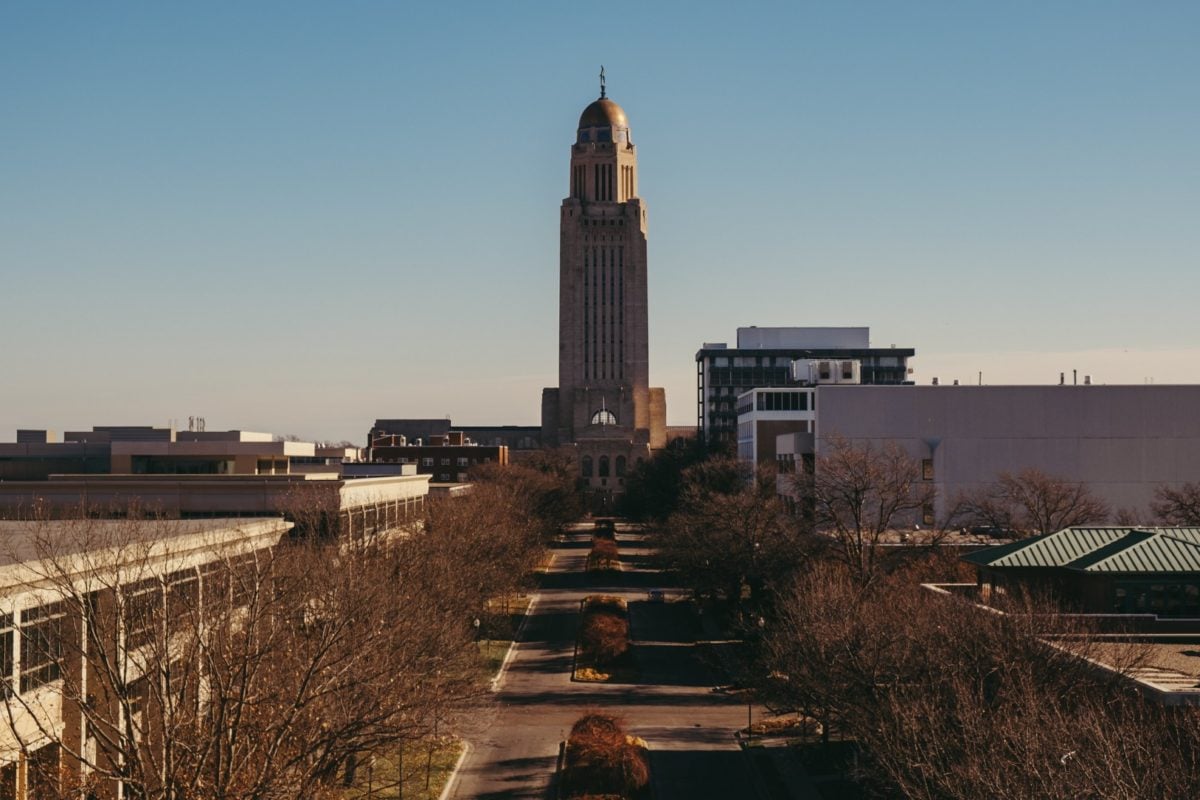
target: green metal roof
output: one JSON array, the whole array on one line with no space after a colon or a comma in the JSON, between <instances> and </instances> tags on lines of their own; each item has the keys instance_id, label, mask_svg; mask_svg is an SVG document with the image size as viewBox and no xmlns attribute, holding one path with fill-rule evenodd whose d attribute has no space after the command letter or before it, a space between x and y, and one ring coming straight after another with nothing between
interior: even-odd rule
<instances>
[{"instance_id":1,"label":"green metal roof","mask_svg":"<svg viewBox=\"0 0 1200 800\"><path fill-rule=\"evenodd\" d=\"M970 563L995 568L1046 568L1057 567L1088 572L1118 572L1155 573L1200 572L1200 528L1075 527L1021 541L1006 544L970 553L963 558Z\"/></svg>"},{"instance_id":2,"label":"green metal roof","mask_svg":"<svg viewBox=\"0 0 1200 800\"><path fill-rule=\"evenodd\" d=\"M1088 572L1155 573L1200 572L1200 544L1163 532L1159 532L1081 568Z\"/></svg>"}]
</instances>

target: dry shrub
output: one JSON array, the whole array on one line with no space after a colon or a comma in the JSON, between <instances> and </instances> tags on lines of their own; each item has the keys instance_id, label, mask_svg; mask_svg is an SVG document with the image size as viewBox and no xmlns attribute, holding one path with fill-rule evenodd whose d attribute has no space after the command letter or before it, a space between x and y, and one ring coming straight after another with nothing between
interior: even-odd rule
<instances>
[{"instance_id":1,"label":"dry shrub","mask_svg":"<svg viewBox=\"0 0 1200 800\"><path fill-rule=\"evenodd\" d=\"M564 782L568 797L577 799L609 797L626 798L639 796L649 784L649 768L644 746L636 739L626 734L621 719L608 714L593 712L582 716L572 728L566 747L566 773Z\"/></svg>"},{"instance_id":2,"label":"dry shrub","mask_svg":"<svg viewBox=\"0 0 1200 800\"><path fill-rule=\"evenodd\" d=\"M616 559L619 555L619 549L617 544L614 540L597 538L593 541L592 548L592 553L607 558Z\"/></svg>"},{"instance_id":3,"label":"dry shrub","mask_svg":"<svg viewBox=\"0 0 1200 800\"><path fill-rule=\"evenodd\" d=\"M627 603L625 599L617 596L609 595L594 595L585 599L585 610L595 608L607 607L613 609L619 613L624 614L627 612Z\"/></svg>"},{"instance_id":4,"label":"dry shrub","mask_svg":"<svg viewBox=\"0 0 1200 800\"><path fill-rule=\"evenodd\" d=\"M629 649L629 624L626 616L608 607L589 608L583 616L580 635L580 648L585 658L597 665L612 664L627 653Z\"/></svg>"},{"instance_id":5,"label":"dry shrub","mask_svg":"<svg viewBox=\"0 0 1200 800\"><path fill-rule=\"evenodd\" d=\"M616 542L610 539L596 538L593 542L592 548L587 560L587 569L592 570L601 570L617 568L619 563L619 552Z\"/></svg>"}]
</instances>

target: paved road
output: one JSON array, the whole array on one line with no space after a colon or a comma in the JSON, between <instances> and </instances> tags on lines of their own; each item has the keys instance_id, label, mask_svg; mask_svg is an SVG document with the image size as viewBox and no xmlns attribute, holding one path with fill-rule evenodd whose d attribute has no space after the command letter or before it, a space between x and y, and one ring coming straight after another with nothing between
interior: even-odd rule
<instances>
[{"instance_id":1,"label":"paved road","mask_svg":"<svg viewBox=\"0 0 1200 800\"><path fill-rule=\"evenodd\" d=\"M480 711L467 734L471 748L449 797L488 800L550 797L559 745L574 721L586 710L601 707L625 718L629 730L648 741L657 800L731 800L754 797L741 755L732 738L733 731L745 724L746 707L738 701L709 691L715 681L691 645L698 630L685 604L644 603L647 588L660 587L661 575L644 567L647 553L638 537L619 531L622 560L633 568L599 582L582 572L591 534L581 530L559 545L552 570L545 575L525 630L492 704ZM624 595L629 602L635 656L639 666L638 683L617 685L571 682L570 675L579 604L584 595L599 593Z\"/></svg>"}]
</instances>

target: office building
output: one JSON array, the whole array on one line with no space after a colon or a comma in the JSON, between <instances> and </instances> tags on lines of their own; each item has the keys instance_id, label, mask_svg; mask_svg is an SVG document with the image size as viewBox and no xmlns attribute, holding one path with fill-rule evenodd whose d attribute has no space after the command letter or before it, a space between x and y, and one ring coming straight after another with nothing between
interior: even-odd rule
<instances>
[{"instance_id":1,"label":"office building","mask_svg":"<svg viewBox=\"0 0 1200 800\"><path fill-rule=\"evenodd\" d=\"M858 362L859 382L866 384L903 384L909 382L910 369L907 361L916 354L913 348L874 348L870 346L869 329L865 327L833 328L777 327L750 327L737 329L737 346L731 349L724 343L707 343L696 353L697 373L697 429L699 437L708 444L733 449L737 441L737 398L755 388L774 388L805 385L807 381L793 377L793 362L828 361Z\"/></svg>"}]
</instances>

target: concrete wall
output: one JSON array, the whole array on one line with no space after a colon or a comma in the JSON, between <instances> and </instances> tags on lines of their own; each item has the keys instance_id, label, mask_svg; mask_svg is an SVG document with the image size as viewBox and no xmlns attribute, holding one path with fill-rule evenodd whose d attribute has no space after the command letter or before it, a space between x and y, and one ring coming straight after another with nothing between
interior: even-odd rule
<instances>
[{"instance_id":1,"label":"concrete wall","mask_svg":"<svg viewBox=\"0 0 1200 800\"><path fill-rule=\"evenodd\" d=\"M1156 487L1200 480L1200 386L1092 386L824 386L817 388L817 453L836 435L854 441L897 442L915 458L932 458L939 499L937 512L941 517L954 494L993 482L999 472L1034 467L1054 475L1082 482L1116 509L1126 508L1146 515Z\"/></svg>"}]
</instances>

